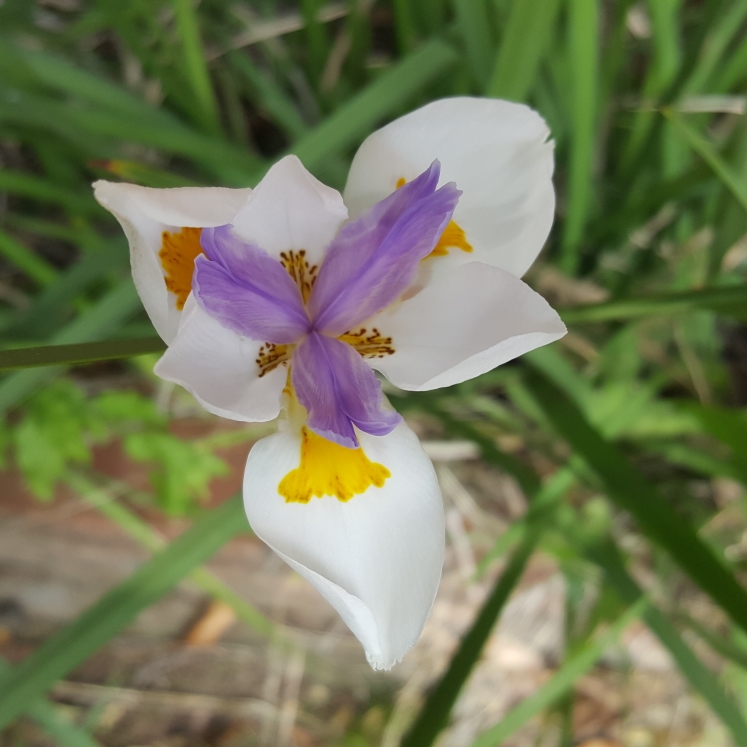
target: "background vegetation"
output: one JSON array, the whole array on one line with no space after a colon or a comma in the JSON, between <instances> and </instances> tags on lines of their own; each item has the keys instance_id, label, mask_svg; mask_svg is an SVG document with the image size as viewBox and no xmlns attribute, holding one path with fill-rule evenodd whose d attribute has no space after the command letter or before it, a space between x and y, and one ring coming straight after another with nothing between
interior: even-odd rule
<instances>
[{"instance_id":1,"label":"background vegetation","mask_svg":"<svg viewBox=\"0 0 747 747\"><path fill-rule=\"evenodd\" d=\"M571 331L562 342L451 390L425 395L390 394L394 404L409 415L425 412L437 433L478 443L482 458L514 477L529 500L529 511L498 537L479 567L503 561L503 570L441 681L432 690L402 744L422 747L435 741L498 616L534 552L553 556L566 578L566 654L550 679L474 742L474 747L500 744L537 713L558 714L557 743L572 745L573 686L634 617L640 617L668 650L691 687L723 723L735 745L747 745L747 553L744 487L747 483L747 129L744 113L747 78L746 0L352 0L342 2L259 0L6 0L0 6L0 284L2 452L39 500L49 500L60 483L71 487L154 552L152 559L22 661L0 669L0 728L31 717L62 745L91 745L92 730L63 718L44 694L126 626L144 609L189 576L262 635L272 635L272 623L200 566L236 533L248 531L238 498L200 513L211 479L227 470L215 448L256 438L253 430L190 441L175 436L149 371L160 347L129 278L126 242L117 225L93 200L89 183L99 176L159 187L189 185L254 186L275 158L292 151L323 181L340 189L356 146L376 127L434 98L468 93L529 102L548 120L556 142L558 214L546 251L527 279L560 310ZM154 490L114 501L99 500L111 486L91 465L91 448L118 437L131 458L147 463ZM166 546L138 513L138 501L171 515L195 517L190 529ZM703 624L692 618L681 601L692 593L711 600L720 613ZM706 665L689 643L693 635L722 658L718 670ZM628 571L637 562L651 570L644 585Z\"/></svg>"}]
</instances>

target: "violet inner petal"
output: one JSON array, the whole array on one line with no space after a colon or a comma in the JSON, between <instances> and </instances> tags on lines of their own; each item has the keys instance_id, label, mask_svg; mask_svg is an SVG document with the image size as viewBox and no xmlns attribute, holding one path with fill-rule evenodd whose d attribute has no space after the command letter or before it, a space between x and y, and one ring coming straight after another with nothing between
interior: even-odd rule
<instances>
[{"instance_id":1,"label":"violet inner petal","mask_svg":"<svg viewBox=\"0 0 747 747\"><path fill-rule=\"evenodd\" d=\"M461 192L451 182L436 190L440 173L440 162L435 161L426 171L372 207L360 217L344 226L332 242L322 264L310 298L308 307L315 329L333 336L338 336L362 323L400 297L415 279L419 262L431 252L451 218Z\"/></svg>"},{"instance_id":2,"label":"violet inner petal","mask_svg":"<svg viewBox=\"0 0 747 747\"><path fill-rule=\"evenodd\" d=\"M203 309L226 327L242 335L256 340L278 344L296 343L309 329L310 325L299 289L281 264L257 246L234 235L229 225L216 228L203 228L201 242L206 256L199 256L196 261L192 284L196 299Z\"/></svg>"},{"instance_id":3,"label":"violet inner petal","mask_svg":"<svg viewBox=\"0 0 747 747\"><path fill-rule=\"evenodd\" d=\"M298 400L308 410L308 424L317 434L346 447L354 448L359 445L353 426L373 435L387 435L401 422L401 416L397 412L381 409L383 399L380 384L372 370L350 345L312 331L295 349L292 361L292 381Z\"/></svg>"},{"instance_id":4,"label":"violet inner petal","mask_svg":"<svg viewBox=\"0 0 747 747\"><path fill-rule=\"evenodd\" d=\"M361 324L399 298L415 279L419 262L432 251L453 213L461 192L451 182L437 190L441 164L436 160L426 171L341 229L329 248L310 295L307 312L300 290L281 263L254 244L234 236L231 226L203 229L201 241L206 256L197 257L192 285L197 302L226 327L246 337L277 344L297 344L292 356L292 382L299 401L308 411L308 425L318 434L350 449L358 446L355 428L374 435L387 435L402 421L398 413L382 408L383 396L377 377L353 347L335 338Z\"/></svg>"}]
</instances>

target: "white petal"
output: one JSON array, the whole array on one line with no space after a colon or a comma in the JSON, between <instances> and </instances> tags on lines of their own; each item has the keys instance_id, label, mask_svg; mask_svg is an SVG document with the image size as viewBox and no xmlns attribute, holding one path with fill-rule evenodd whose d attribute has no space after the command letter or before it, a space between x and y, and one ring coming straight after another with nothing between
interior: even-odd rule
<instances>
[{"instance_id":1,"label":"white petal","mask_svg":"<svg viewBox=\"0 0 747 747\"><path fill-rule=\"evenodd\" d=\"M322 259L326 248L347 216L347 210L339 192L324 185L308 172L296 156L286 156L273 166L257 186L246 205L233 220L236 233L246 239L254 241L263 249L274 256L289 250L306 250L308 262L318 264Z\"/></svg>"},{"instance_id":2,"label":"white petal","mask_svg":"<svg viewBox=\"0 0 747 747\"><path fill-rule=\"evenodd\" d=\"M95 198L102 206L114 214L120 223L129 241L132 270L135 284L144 306L156 330L166 343L170 343L176 333L181 313L176 307L175 298L166 288L163 269L158 256L162 243L163 231L178 232L184 227L202 227L223 225L231 222L251 193L251 189L197 188L154 189L130 184L98 181L93 184Z\"/></svg>"},{"instance_id":3,"label":"white petal","mask_svg":"<svg viewBox=\"0 0 747 747\"><path fill-rule=\"evenodd\" d=\"M540 251L549 233L554 214L555 198L552 182L553 164L553 143L548 140L549 130L542 117L525 105L489 98L456 97L433 102L393 122L370 135L361 146L353 161L344 194L352 218L392 192L400 178L410 180L422 172L437 158L442 164L441 183L454 181L463 194L454 214L454 220L463 230L474 251L471 255L454 248L436 263L445 266L470 260L486 261L519 277L528 269Z\"/></svg>"},{"instance_id":4,"label":"white petal","mask_svg":"<svg viewBox=\"0 0 747 747\"><path fill-rule=\"evenodd\" d=\"M480 375L529 351L558 339L566 333L565 325L545 300L521 280L502 270L476 261L454 268L450 275L430 284L417 295L380 314L369 322L384 336L392 337L393 355L370 361L372 366L379 370L395 385L408 390L428 390L452 385Z\"/></svg>"},{"instance_id":5,"label":"white petal","mask_svg":"<svg viewBox=\"0 0 747 747\"><path fill-rule=\"evenodd\" d=\"M287 379L287 368L281 365L260 378L260 370L256 362L262 343L243 337L224 327L204 311L190 295L186 303L177 335L154 369L155 373L162 378L182 385L209 411L223 417L248 422L270 421L279 415L281 395Z\"/></svg>"},{"instance_id":6,"label":"white petal","mask_svg":"<svg viewBox=\"0 0 747 747\"><path fill-rule=\"evenodd\" d=\"M444 535L443 509L436 475L415 434L403 423L390 434L381 438L359 433L363 450L370 460L384 465L392 473L381 488L374 487L344 503L333 497L312 498L309 503L287 503L278 492L278 484L287 473L299 466L301 438L298 427L289 427L257 443L249 454L244 481L244 498L248 519L255 533L325 597L364 646L369 663L376 669L389 668L418 640L436 594L442 568Z\"/></svg>"}]
</instances>

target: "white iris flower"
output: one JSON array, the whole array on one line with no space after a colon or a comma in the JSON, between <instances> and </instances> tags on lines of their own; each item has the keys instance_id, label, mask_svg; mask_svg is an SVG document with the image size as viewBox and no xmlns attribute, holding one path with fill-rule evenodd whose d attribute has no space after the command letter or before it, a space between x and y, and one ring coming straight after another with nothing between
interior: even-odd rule
<instances>
[{"instance_id":1,"label":"white iris flower","mask_svg":"<svg viewBox=\"0 0 747 747\"><path fill-rule=\"evenodd\" d=\"M526 106L503 101L462 97L435 101L368 136L354 158L344 196L316 180L293 155L275 164L255 190L211 188L156 189L99 181L94 186L97 200L118 218L130 242L134 281L152 322L169 347L155 368L157 375L186 387L208 411L239 421L268 421L286 412L277 433L258 442L249 454L244 481L244 501L252 530L330 602L363 645L373 668L391 668L418 639L435 597L442 567L444 532L442 503L435 474L415 435L385 401L373 368L401 389L423 391L463 382L564 335L566 327L545 300L520 280L543 246L554 217L553 147L545 121Z\"/></svg>"}]
</instances>

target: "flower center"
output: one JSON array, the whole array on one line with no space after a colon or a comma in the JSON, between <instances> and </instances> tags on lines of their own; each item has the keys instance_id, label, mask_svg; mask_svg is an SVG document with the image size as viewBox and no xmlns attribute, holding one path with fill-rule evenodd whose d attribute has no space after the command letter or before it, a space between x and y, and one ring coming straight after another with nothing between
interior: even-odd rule
<instances>
[{"instance_id":1,"label":"flower center","mask_svg":"<svg viewBox=\"0 0 747 747\"><path fill-rule=\"evenodd\" d=\"M449 253L449 248L455 248L468 253L473 253L473 247L466 239L465 231L452 219L447 225L442 234L438 242L427 258L441 256L447 256ZM408 182L401 176L397 181L395 189L399 189Z\"/></svg>"},{"instance_id":2,"label":"flower center","mask_svg":"<svg viewBox=\"0 0 747 747\"><path fill-rule=\"evenodd\" d=\"M349 331L336 338L354 347L363 358L382 358L395 352L391 337L382 336L378 329L372 328L370 332L364 327L356 331ZM308 262L305 250L291 250L280 253L280 262L297 285L302 296L305 305L308 301L318 273L319 267ZM256 362L260 369L260 378L291 359L293 346L265 343L260 349Z\"/></svg>"},{"instance_id":3,"label":"flower center","mask_svg":"<svg viewBox=\"0 0 747 747\"><path fill-rule=\"evenodd\" d=\"M162 245L158 255L165 274L165 281L167 289L176 296L176 308L181 311L192 289L192 279L196 257L202 253L200 239L202 228L186 227L175 233L164 231L162 235Z\"/></svg>"},{"instance_id":4,"label":"flower center","mask_svg":"<svg viewBox=\"0 0 747 747\"><path fill-rule=\"evenodd\" d=\"M371 486L382 487L391 473L384 465L370 461L361 448L350 449L325 439L304 426L302 430L301 456L299 467L288 473L278 485L278 491L287 503L309 503L312 497L333 496L343 503L363 493Z\"/></svg>"}]
</instances>

